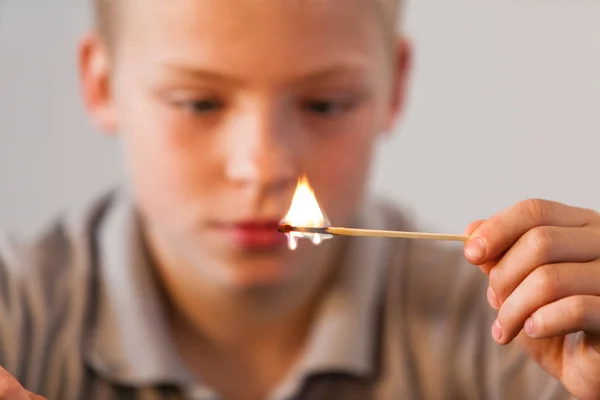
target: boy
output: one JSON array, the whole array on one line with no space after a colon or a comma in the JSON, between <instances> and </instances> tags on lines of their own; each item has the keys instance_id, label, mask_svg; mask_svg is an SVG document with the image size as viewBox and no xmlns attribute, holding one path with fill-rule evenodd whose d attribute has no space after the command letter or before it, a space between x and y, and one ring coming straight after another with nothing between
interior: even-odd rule
<instances>
[{"instance_id":1,"label":"boy","mask_svg":"<svg viewBox=\"0 0 600 400\"><path fill-rule=\"evenodd\" d=\"M240 1L236 0L98 0L98 29L83 38L79 56L83 98L91 116L102 130L120 135L129 178L127 188L112 192L78 214L59 220L31 243L2 243L1 273L0 399L48 398L61 399L425 399L599 398L600 388L600 320L600 218L596 212L540 200L523 202L469 228L465 256L482 271L464 264L462 255L431 247L430 243L352 238L330 240L317 247L303 241L294 253L286 248L285 237L275 230L290 204L298 176L306 174L333 225L410 230L399 213L389 206L372 204L364 193L374 144L402 109L411 51L405 39L395 39L397 1L387 0Z\"/></svg>"}]
</instances>

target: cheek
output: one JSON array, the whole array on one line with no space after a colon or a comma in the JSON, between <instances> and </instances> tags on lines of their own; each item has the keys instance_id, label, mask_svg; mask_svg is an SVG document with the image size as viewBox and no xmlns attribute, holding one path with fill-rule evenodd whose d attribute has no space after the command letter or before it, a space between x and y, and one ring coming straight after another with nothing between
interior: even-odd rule
<instances>
[{"instance_id":1,"label":"cheek","mask_svg":"<svg viewBox=\"0 0 600 400\"><path fill-rule=\"evenodd\" d=\"M348 132L315 152L309 165L307 172L319 201L332 224L347 224L353 216L364 196L370 173L374 150L374 146L377 135L373 129L368 130Z\"/></svg>"},{"instance_id":2,"label":"cheek","mask_svg":"<svg viewBox=\"0 0 600 400\"><path fill-rule=\"evenodd\" d=\"M374 96L373 100L367 104L341 127L339 131L314 148L311 154L308 173L322 208L326 213L332 224L343 225L350 223L363 199L370 175L374 153L374 147L381 133L382 121L385 117L386 106L384 96Z\"/></svg>"},{"instance_id":3,"label":"cheek","mask_svg":"<svg viewBox=\"0 0 600 400\"><path fill-rule=\"evenodd\" d=\"M123 111L119 118L127 169L131 187L142 212L150 216L156 223L180 228L199 218L199 211L206 208L201 206L203 196L198 196L198 192L209 191L212 184L211 177L215 176L211 167L213 161L204 149L211 147L201 142L202 136L191 134L188 127L176 122L171 111L144 96L139 95L125 99L120 109Z\"/></svg>"}]
</instances>

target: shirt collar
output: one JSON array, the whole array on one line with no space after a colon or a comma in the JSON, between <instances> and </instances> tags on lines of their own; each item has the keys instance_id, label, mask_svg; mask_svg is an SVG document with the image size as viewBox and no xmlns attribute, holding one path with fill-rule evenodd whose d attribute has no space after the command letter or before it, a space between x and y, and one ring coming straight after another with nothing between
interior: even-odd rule
<instances>
[{"instance_id":1,"label":"shirt collar","mask_svg":"<svg viewBox=\"0 0 600 400\"><path fill-rule=\"evenodd\" d=\"M164 300L144 249L134 208L126 196L119 195L105 217L97 233L98 256L97 279L97 310L89 337L86 357L91 366L107 378L120 383L133 385L168 384L187 386L195 381L178 356L168 330ZM340 372L367 378L375 373L377 358L379 302L385 278L389 241L353 238L349 239L337 276L318 311L315 323L310 331L306 350L295 367L274 393L281 394L296 390L304 377L317 373ZM381 228L385 222L371 211L361 215L360 226L367 228Z\"/></svg>"},{"instance_id":2,"label":"shirt collar","mask_svg":"<svg viewBox=\"0 0 600 400\"><path fill-rule=\"evenodd\" d=\"M127 195L123 192L118 192L104 219L100 224L95 237L98 248L97 267L97 305L95 320L89 334L87 361L106 378L124 384L140 385L151 384L184 384L191 381L191 376L178 357L168 331L165 306L157 281L152 271L142 242L136 213Z\"/></svg>"}]
</instances>

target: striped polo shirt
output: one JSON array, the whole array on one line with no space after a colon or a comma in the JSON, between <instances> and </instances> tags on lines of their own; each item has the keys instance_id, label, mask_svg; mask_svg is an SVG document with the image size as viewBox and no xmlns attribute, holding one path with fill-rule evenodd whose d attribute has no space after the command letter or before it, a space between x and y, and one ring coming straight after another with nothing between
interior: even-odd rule
<instances>
[{"instance_id":1,"label":"striped polo shirt","mask_svg":"<svg viewBox=\"0 0 600 400\"><path fill-rule=\"evenodd\" d=\"M0 364L29 390L52 400L217 400L222 398L210 385L191 374L179 357L169 333L165 302L143 246L133 203L124 190L107 193L76 212L58 218L31 237L0 240ZM319 307L308 335L305 350L286 378L273 388L266 400L346 399L351 400L440 399L571 399L561 385L519 351L516 345L500 346L493 342L488 331L495 316L487 304L485 275L464 260L461 248L441 246L431 242L367 238L350 238L334 281ZM398 210L384 203L368 203L358 218L361 228L410 230L409 224Z\"/></svg>"}]
</instances>

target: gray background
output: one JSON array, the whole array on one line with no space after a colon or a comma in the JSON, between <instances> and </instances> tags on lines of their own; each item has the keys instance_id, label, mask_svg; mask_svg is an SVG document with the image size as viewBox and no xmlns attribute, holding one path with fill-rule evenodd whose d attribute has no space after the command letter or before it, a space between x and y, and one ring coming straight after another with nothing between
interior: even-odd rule
<instances>
[{"instance_id":1,"label":"gray background","mask_svg":"<svg viewBox=\"0 0 600 400\"><path fill-rule=\"evenodd\" d=\"M403 202L428 229L461 232L469 221L486 216L527 197L542 197L600 210L599 148L600 136L600 0L412 0L407 7L406 26L416 45L416 58L408 109L393 137L383 143L372 181L375 191ZM0 230L22 231L37 227L58 211L73 207L105 189L122 177L118 143L97 133L88 121L79 102L75 68L75 47L78 36L88 25L87 1L0 0Z\"/></svg>"}]
</instances>

